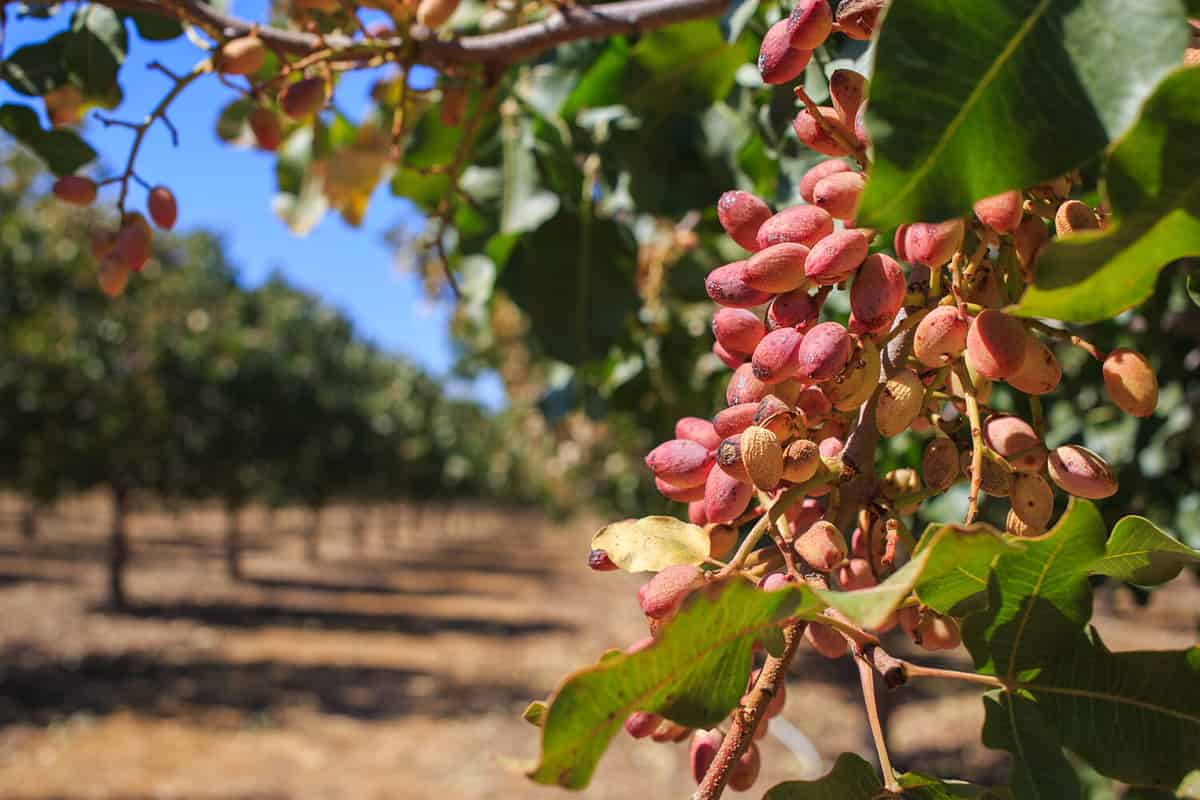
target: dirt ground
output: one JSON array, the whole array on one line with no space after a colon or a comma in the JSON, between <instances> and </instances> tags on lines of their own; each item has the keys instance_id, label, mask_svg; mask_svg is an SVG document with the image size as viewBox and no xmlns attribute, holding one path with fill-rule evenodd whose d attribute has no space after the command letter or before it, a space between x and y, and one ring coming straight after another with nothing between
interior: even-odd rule
<instances>
[{"instance_id":1,"label":"dirt ground","mask_svg":"<svg viewBox=\"0 0 1200 800\"><path fill-rule=\"evenodd\" d=\"M354 548L346 509L324 515L319 563L304 560L302 511L280 512L269 529L263 513L246 512L245 580L225 578L219 539L223 518L216 510L192 509L177 516L147 508L132 518L131 608L117 613L105 606L103 560L108 508L96 498L73 501L44 516L35 542L20 537L15 497L0 502L0 799L259 800L563 797L564 791L534 787L506 766L506 759L535 757L539 733L518 716L528 700L544 696L564 673L644 634L634 595L636 577L592 573L583 565L591 524L555 525L534 514L463 509L385 532L374 514L364 550ZM809 651L793 669L784 720L763 743L764 773L751 796L786 778L816 776L844 749L872 757L851 664L824 660ZM900 689L885 701L889 739L898 767L981 780L1002 778L1004 761L977 743L982 711L976 692L957 685L921 685ZM1185 576L1138 611L1127 592L1101 592L1096 623L1114 649L1183 647L1195 641L1198 588ZM694 787L686 774L686 746L633 742L621 733L602 762L587 798L686 797ZM966 663L960 652L941 663Z\"/></svg>"}]
</instances>

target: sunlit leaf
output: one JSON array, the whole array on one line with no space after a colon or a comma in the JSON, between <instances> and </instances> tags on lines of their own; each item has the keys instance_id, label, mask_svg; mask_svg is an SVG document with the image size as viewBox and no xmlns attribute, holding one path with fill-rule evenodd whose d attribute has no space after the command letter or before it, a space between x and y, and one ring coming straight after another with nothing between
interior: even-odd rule
<instances>
[{"instance_id":1,"label":"sunlit leaf","mask_svg":"<svg viewBox=\"0 0 1200 800\"><path fill-rule=\"evenodd\" d=\"M914 220L936 221L964 214L976 199L1054 178L1090 160L1131 125L1142 103L1163 76L1179 64L1188 39L1181 0L1143 0L1134 12L1125 0L910 0L892 4L880 29L867 114L874 149L871 176L859 210L858 223L887 230Z\"/></svg>"},{"instance_id":2,"label":"sunlit leaf","mask_svg":"<svg viewBox=\"0 0 1200 800\"><path fill-rule=\"evenodd\" d=\"M650 516L639 519L613 523L600 529L592 539L591 549L605 551L613 563L627 572L657 572L669 566L680 564L700 565L708 558L710 546L709 539L701 527L667 516Z\"/></svg>"},{"instance_id":3,"label":"sunlit leaf","mask_svg":"<svg viewBox=\"0 0 1200 800\"><path fill-rule=\"evenodd\" d=\"M1089 569L1103 555L1106 530L1100 514L1090 501L1073 499L1064 514L1050 531L1039 537L1022 539L1024 551L1002 555L991 572L987 610L967 617L963 630L963 638L980 672L1015 679L1027 671L1037 671L1061 657L1092 614L1092 593L1088 580Z\"/></svg>"},{"instance_id":4,"label":"sunlit leaf","mask_svg":"<svg viewBox=\"0 0 1200 800\"><path fill-rule=\"evenodd\" d=\"M967 528L949 525L927 529L910 561L877 586L849 592L820 591L819 595L831 605L859 624L869 628L877 628L914 592L923 603L945 613L963 600L984 590L989 567L998 554L1020 548L1006 543L998 531L984 524Z\"/></svg>"},{"instance_id":5,"label":"sunlit leaf","mask_svg":"<svg viewBox=\"0 0 1200 800\"><path fill-rule=\"evenodd\" d=\"M1038 258L1034 284L1026 291L1017 309L1019 313L1083 323L1110 318L1144 301L1151 294L1160 269L1178 258L1200 255L1200 153L1194 145L1200 135L1200 69L1184 69L1167 78L1146 104L1135 127L1112 152L1106 168L1106 185L1115 218L1105 232L1088 232L1049 243Z\"/></svg>"},{"instance_id":6,"label":"sunlit leaf","mask_svg":"<svg viewBox=\"0 0 1200 800\"><path fill-rule=\"evenodd\" d=\"M569 675L552 697L543 728L541 758L528 774L536 782L574 788L585 788L609 742L629 714L638 710L654 712L688 727L710 727L723 719L745 691L750 670L753 641L787 618L813 616L822 605L808 588L796 586L774 592L761 592L740 578L696 592L653 645L634 654L614 656Z\"/></svg>"},{"instance_id":7,"label":"sunlit leaf","mask_svg":"<svg viewBox=\"0 0 1200 800\"><path fill-rule=\"evenodd\" d=\"M1117 522L1106 544L1105 553L1091 568L1092 574L1101 574L1131 583L1149 586L1164 583L1176 577L1185 566L1200 563L1200 553L1175 539L1143 517L1127 516Z\"/></svg>"}]
</instances>

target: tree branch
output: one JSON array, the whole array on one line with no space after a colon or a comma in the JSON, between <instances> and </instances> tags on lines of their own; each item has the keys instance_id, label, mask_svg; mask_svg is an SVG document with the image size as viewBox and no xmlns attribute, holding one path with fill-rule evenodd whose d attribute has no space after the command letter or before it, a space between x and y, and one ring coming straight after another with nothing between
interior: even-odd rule
<instances>
[{"instance_id":1,"label":"tree branch","mask_svg":"<svg viewBox=\"0 0 1200 800\"><path fill-rule=\"evenodd\" d=\"M786 677L787 670L796 653L806 625L805 621L794 621L784 628L784 649L779 657L768 657L747 702L733 713L732 724L696 793L692 796L693 800L715 800L721 796L731 771L752 743L754 734L772 697L780 691Z\"/></svg>"},{"instance_id":2,"label":"tree branch","mask_svg":"<svg viewBox=\"0 0 1200 800\"><path fill-rule=\"evenodd\" d=\"M96 0L100 4L116 9L171 17L195 24L204 29L221 31L228 39L255 32L271 48L284 53L303 55L325 47L333 48L339 61L367 60L386 52L404 53L409 60L428 65L508 65L568 42L586 39L601 39L620 34L635 34L680 22L717 16L726 10L729 0L625 0L591 6L565 5L545 19L500 32L449 39L438 38L436 32L419 25L413 26L408 37L363 41L340 35L324 36L266 26L226 15L197 0L173 0L169 8L154 0ZM51 0L33 0L38 5L49 5Z\"/></svg>"},{"instance_id":3,"label":"tree branch","mask_svg":"<svg viewBox=\"0 0 1200 800\"><path fill-rule=\"evenodd\" d=\"M908 316L922 313L919 309L903 308L894 321L892 331L885 340L887 344L883 349L879 382L871 397L861 408L857 422L848 435L841 457L844 483L839 486L840 494L836 517L831 522L846 534L856 527L859 510L874 496L877 486L874 464L879 435L876 423L876 412L879 396L886 381L901 368L911 348L916 325L906 324ZM910 275L910 283L919 283L928 280L928 271L923 266L913 265Z\"/></svg>"}]
</instances>

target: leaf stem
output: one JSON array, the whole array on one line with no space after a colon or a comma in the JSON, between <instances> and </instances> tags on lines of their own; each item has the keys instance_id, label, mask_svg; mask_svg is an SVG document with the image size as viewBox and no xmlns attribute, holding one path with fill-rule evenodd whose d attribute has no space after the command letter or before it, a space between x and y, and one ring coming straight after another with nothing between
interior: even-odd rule
<instances>
[{"instance_id":1,"label":"leaf stem","mask_svg":"<svg viewBox=\"0 0 1200 800\"><path fill-rule=\"evenodd\" d=\"M876 747L885 786L889 791L898 792L900 788L889 755L879 715L875 691L874 670L861 658L857 662L865 707L871 732Z\"/></svg>"},{"instance_id":2,"label":"leaf stem","mask_svg":"<svg viewBox=\"0 0 1200 800\"><path fill-rule=\"evenodd\" d=\"M1008 690L1012 688L1008 682L999 677L970 672L930 667L916 664L906 661L901 661L907 677L912 678L927 677L948 679L980 684L992 687Z\"/></svg>"},{"instance_id":3,"label":"leaf stem","mask_svg":"<svg viewBox=\"0 0 1200 800\"><path fill-rule=\"evenodd\" d=\"M1038 331L1052 338L1067 342L1082 349L1098 361L1104 362L1106 355L1090 342L1068 331L1053 327L1035 319L1024 320L1027 327Z\"/></svg>"}]
</instances>

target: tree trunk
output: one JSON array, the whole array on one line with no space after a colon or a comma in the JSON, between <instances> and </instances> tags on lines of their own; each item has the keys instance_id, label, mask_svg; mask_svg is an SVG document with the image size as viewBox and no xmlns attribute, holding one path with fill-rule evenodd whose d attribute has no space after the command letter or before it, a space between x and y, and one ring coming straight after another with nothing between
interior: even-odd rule
<instances>
[{"instance_id":1,"label":"tree trunk","mask_svg":"<svg viewBox=\"0 0 1200 800\"><path fill-rule=\"evenodd\" d=\"M411 516L412 521L411 526L412 538L419 536L424 522L426 508L423 502L418 501L414 503L413 513Z\"/></svg>"},{"instance_id":2,"label":"tree trunk","mask_svg":"<svg viewBox=\"0 0 1200 800\"><path fill-rule=\"evenodd\" d=\"M321 515L321 508L313 506L311 515L308 527L305 532L305 554L307 561L320 561L319 544L318 538Z\"/></svg>"},{"instance_id":3,"label":"tree trunk","mask_svg":"<svg viewBox=\"0 0 1200 800\"><path fill-rule=\"evenodd\" d=\"M242 579L241 563L242 535L239 522L239 510L236 505L230 504L226 508L227 521L224 540L224 552L227 576L232 581L238 581Z\"/></svg>"},{"instance_id":4,"label":"tree trunk","mask_svg":"<svg viewBox=\"0 0 1200 800\"><path fill-rule=\"evenodd\" d=\"M119 609L127 607L127 596L125 590L124 571L129 558L129 547L126 524L128 496L124 488L112 487L113 512L110 536L109 561L109 599L112 606Z\"/></svg>"},{"instance_id":5,"label":"tree trunk","mask_svg":"<svg viewBox=\"0 0 1200 800\"><path fill-rule=\"evenodd\" d=\"M20 523L20 531L23 538L28 542L34 541L38 536L39 529L36 504L31 501L22 509Z\"/></svg>"},{"instance_id":6,"label":"tree trunk","mask_svg":"<svg viewBox=\"0 0 1200 800\"><path fill-rule=\"evenodd\" d=\"M356 506L351 512L351 534L352 546L356 554L363 555L366 550L366 532L367 524L366 513L360 506Z\"/></svg>"}]
</instances>

